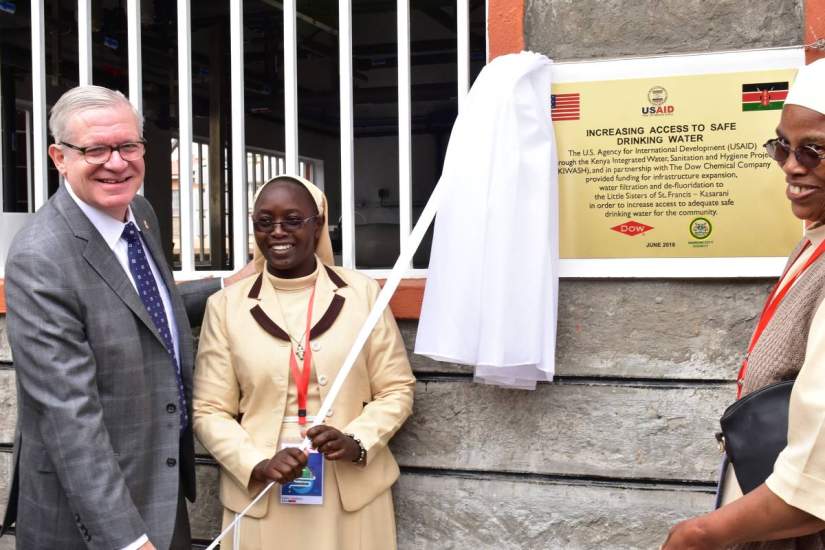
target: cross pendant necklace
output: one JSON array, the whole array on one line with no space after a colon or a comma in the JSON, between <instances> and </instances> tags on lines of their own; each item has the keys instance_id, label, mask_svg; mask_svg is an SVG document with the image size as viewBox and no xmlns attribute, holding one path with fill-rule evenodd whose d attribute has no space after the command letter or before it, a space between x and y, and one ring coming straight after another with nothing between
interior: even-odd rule
<instances>
[{"instance_id":1,"label":"cross pendant necklace","mask_svg":"<svg viewBox=\"0 0 825 550\"><path fill-rule=\"evenodd\" d=\"M280 302L279 292L276 291L275 294L277 303L282 316L287 334L294 344L295 355L297 356L300 361L303 361L305 352L303 341L306 335L306 331L301 335L300 339L296 339L292 336L292 332L289 328L283 308Z\"/></svg>"}]
</instances>

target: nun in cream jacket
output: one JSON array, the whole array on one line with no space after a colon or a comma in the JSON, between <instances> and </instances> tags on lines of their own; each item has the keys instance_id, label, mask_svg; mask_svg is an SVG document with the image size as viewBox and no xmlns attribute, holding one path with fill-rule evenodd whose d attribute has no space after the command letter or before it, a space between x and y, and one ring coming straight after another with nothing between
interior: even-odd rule
<instances>
[{"instance_id":1,"label":"nun in cream jacket","mask_svg":"<svg viewBox=\"0 0 825 550\"><path fill-rule=\"evenodd\" d=\"M253 500L264 485L251 476L256 465L274 456L285 442L279 439L301 433L294 422L295 386L288 363L293 349L287 327L299 309L303 317L309 300L290 298L283 286L296 279L280 279L266 270L260 250L256 250L258 274L217 292L209 299L201 333L194 380L193 423L197 437L220 464L220 499L224 509L224 524ZM400 473L387 443L411 413L415 382L400 333L388 307L369 337L324 423L356 438L366 451L366 462L359 464L343 460L325 460L325 501L322 509L311 505L286 505L279 503L277 487L250 510L244 524L254 526L254 536L241 543L241 548L270 548L276 536L279 543L316 537L324 540L312 547L342 549L384 549L396 547L390 488ZM312 355L308 415L313 416L329 390L380 290L376 281L354 271L332 266L332 255L325 221L321 239L316 244L316 267L307 284L314 289L310 336ZM326 213L326 201L319 189L304 179L296 178L314 197L320 214ZM338 539L331 539L323 530L334 532L338 525Z\"/></svg>"}]
</instances>

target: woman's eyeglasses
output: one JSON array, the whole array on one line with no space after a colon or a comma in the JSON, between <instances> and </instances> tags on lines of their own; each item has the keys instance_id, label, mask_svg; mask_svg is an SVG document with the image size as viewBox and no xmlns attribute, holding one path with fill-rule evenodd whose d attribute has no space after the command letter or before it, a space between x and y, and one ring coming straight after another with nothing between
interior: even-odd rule
<instances>
[{"instance_id":1,"label":"woman's eyeglasses","mask_svg":"<svg viewBox=\"0 0 825 550\"><path fill-rule=\"evenodd\" d=\"M782 164L786 161L792 151L799 164L808 169L813 169L817 167L825 155L821 147L811 144L805 145L792 149L786 141L780 138L775 138L767 141L764 146L768 155L773 159Z\"/></svg>"},{"instance_id":2,"label":"woman's eyeglasses","mask_svg":"<svg viewBox=\"0 0 825 550\"><path fill-rule=\"evenodd\" d=\"M307 223L316 219L319 215L315 215L304 219L289 219L277 222L268 218L253 219L253 226L256 232L269 233L273 231L276 226L280 225L283 230L290 233L298 231Z\"/></svg>"}]
</instances>

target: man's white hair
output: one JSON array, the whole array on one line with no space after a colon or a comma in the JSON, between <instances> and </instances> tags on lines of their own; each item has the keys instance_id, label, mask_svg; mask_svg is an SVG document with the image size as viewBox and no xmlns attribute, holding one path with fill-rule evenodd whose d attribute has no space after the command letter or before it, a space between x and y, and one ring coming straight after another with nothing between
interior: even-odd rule
<instances>
[{"instance_id":1,"label":"man's white hair","mask_svg":"<svg viewBox=\"0 0 825 550\"><path fill-rule=\"evenodd\" d=\"M68 135L68 125L71 117L83 111L107 108L127 107L134 114L138 128L139 136L143 138L143 128L144 120L142 116L121 92L100 86L88 85L73 88L65 92L59 99L52 108L49 120L49 129L56 143L60 143L68 139L72 139Z\"/></svg>"}]
</instances>

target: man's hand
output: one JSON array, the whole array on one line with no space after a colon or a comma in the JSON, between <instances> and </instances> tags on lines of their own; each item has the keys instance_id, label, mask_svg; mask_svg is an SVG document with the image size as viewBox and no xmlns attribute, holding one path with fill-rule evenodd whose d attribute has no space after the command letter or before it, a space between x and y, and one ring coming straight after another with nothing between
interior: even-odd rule
<instances>
[{"instance_id":1,"label":"man's hand","mask_svg":"<svg viewBox=\"0 0 825 550\"><path fill-rule=\"evenodd\" d=\"M235 273L228 277L224 278L223 283L225 287L229 286L245 278L255 274L256 272L253 261L249 261L244 267Z\"/></svg>"},{"instance_id":2,"label":"man's hand","mask_svg":"<svg viewBox=\"0 0 825 550\"><path fill-rule=\"evenodd\" d=\"M353 462L359 458L361 450L358 444L353 438L346 435L335 428L321 424L311 428L306 432L306 436L311 440L313 448L323 454L327 460L345 460Z\"/></svg>"},{"instance_id":3,"label":"man's hand","mask_svg":"<svg viewBox=\"0 0 825 550\"><path fill-rule=\"evenodd\" d=\"M288 447L276 453L271 459L262 461L255 466L252 473L252 478L257 481L265 483L273 481L283 485L292 481L300 476L307 461L307 455L297 447Z\"/></svg>"}]
</instances>

